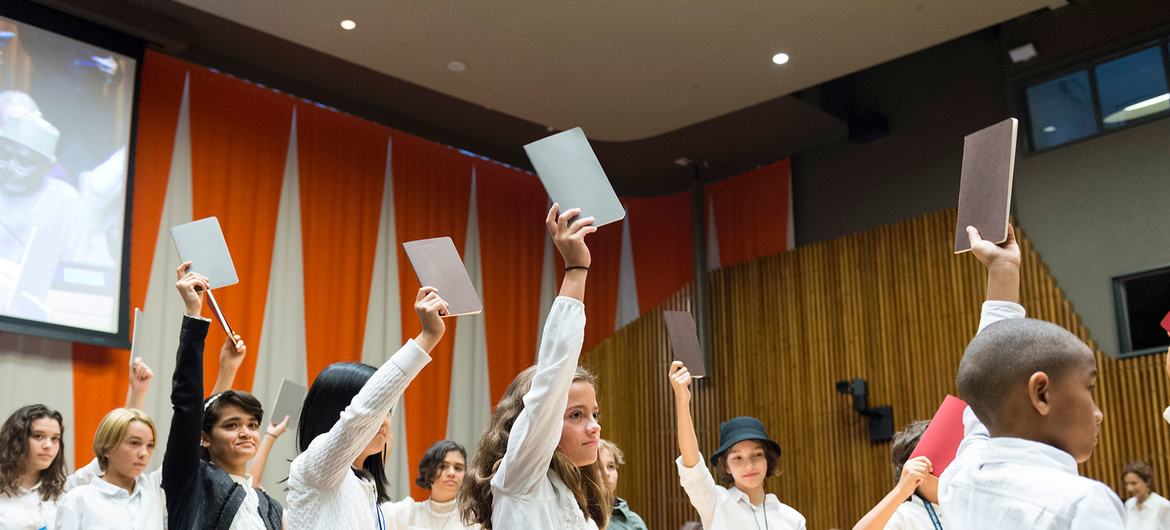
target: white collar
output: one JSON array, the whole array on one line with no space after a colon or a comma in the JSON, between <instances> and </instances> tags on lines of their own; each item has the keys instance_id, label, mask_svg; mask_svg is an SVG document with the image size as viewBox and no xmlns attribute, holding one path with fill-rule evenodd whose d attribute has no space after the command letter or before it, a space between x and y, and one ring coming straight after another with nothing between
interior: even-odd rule
<instances>
[{"instance_id":1,"label":"white collar","mask_svg":"<svg viewBox=\"0 0 1170 530\"><path fill-rule=\"evenodd\" d=\"M733 485L727 489L728 492L737 503L741 501L753 508L757 507L750 502L750 496ZM778 509L779 501L775 495L765 492L765 498L762 506L765 510L769 508Z\"/></svg>"},{"instance_id":2,"label":"white collar","mask_svg":"<svg viewBox=\"0 0 1170 530\"><path fill-rule=\"evenodd\" d=\"M983 464L1004 463L1020 463L1056 469L1072 474L1079 474L1076 461L1069 453L1047 444L1026 439L1009 437L992 437L989 441L988 448L983 457Z\"/></svg>"},{"instance_id":3,"label":"white collar","mask_svg":"<svg viewBox=\"0 0 1170 530\"><path fill-rule=\"evenodd\" d=\"M136 496L141 495L144 488L142 477L136 477L134 481L135 485L133 493L129 492L125 489L121 487L108 482L104 480L104 475L95 479L92 483L99 492L111 497L115 497L132 498Z\"/></svg>"}]
</instances>

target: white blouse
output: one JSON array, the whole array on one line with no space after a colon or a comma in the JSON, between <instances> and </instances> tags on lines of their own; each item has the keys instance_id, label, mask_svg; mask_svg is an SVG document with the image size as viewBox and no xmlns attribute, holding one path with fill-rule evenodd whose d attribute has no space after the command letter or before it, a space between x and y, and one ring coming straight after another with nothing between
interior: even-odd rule
<instances>
[{"instance_id":1,"label":"white blouse","mask_svg":"<svg viewBox=\"0 0 1170 530\"><path fill-rule=\"evenodd\" d=\"M352 468L352 463L373 438L408 385L431 359L427 352L411 339L381 366L353 399L330 430L312 441L306 451L297 456L291 464L288 482L287 506L284 513L286 528L300 530L329 530L340 528L351 530L377 530L387 523L377 503L376 491L373 482L358 477Z\"/></svg>"},{"instance_id":2,"label":"white blouse","mask_svg":"<svg viewBox=\"0 0 1170 530\"><path fill-rule=\"evenodd\" d=\"M909 500L901 504L885 526L883 530L935 530L935 525L926 508L925 500L915 495ZM931 506L943 527L946 528L940 508L937 504L931 503Z\"/></svg>"},{"instance_id":3,"label":"white blouse","mask_svg":"<svg viewBox=\"0 0 1170 530\"><path fill-rule=\"evenodd\" d=\"M491 525L499 530L535 529L582 530L596 527L596 522L586 519L572 492L550 466L560 439L569 391L582 347L585 322L584 304L578 300L564 296L556 298L547 318L538 355L537 366L530 390L523 397L524 408L516 419L510 432L506 451L491 481L493 500Z\"/></svg>"},{"instance_id":4,"label":"white blouse","mask_svg":"<svg viewBox=\"0 0 1170 530\"><path fill-rule=\"evenodd\" d=\"M796 510L780 502L776 496L770 493L765 496L765 500L762 507L753 506L747 494L735 487L727 488L716 484L701 455L699 463L689 468L683 465L681 456L676 459L676 464L682 485L693 507L698 511L704 530L749 530L753 529L806 530L806 519Z\"/></svg>"},{"instance_id":5,"label":"white blouse","mask_svg":"<svg viewBox=\"0 0 1170 530\"><path fill-rule=\"evenodd\" d=\"M267 530L267 527L259 512L259 503L258 494L252 484L252 476L247 474L243 476L229 474L230 479L240 485L246 494L228 530Z\"/></svg>"},{"instance_id":6,"label":"white blouse","mask_svg":"<svg viewBox=\"0 0 1170 530\"><path fill-rule=\"evenodd\" d=\"M430 499L418 503L412 498L408 497L398 502L389 502L382 505L387 518L395 523L390 527L399 530L480 530L480 524L464 525L461 520L456 498L446 502L437 502Z\"/></svg>"},{"instance_id":7,"label":"white blouse","mask_svg":"<svg viewBox=\"0 0 1170 530\"><path fill-rule=\"evenodd\" d=\"M57 506L57 500L43 501L40 495L41 482L39 482L30 489L19 488L20 494L15 496L0 493L0 530L38 530L44 528L55 528L54 524Z\"/></svg>"},{"instance_id":8,"label":"white blouse","mask_svg":"<svg viewBox=\"0 0 1170 530\"><path fill-rule=\"evenodd\" d=\"M1136 497L1131 497L1125 501L1127 530L1170 530L1170 501L1153 491L1139 509Z\"/></svg>"},{"instance_id":9,"label":"white blouse","mask_svg":"<svg viewBox=\"0 0 1170 530\"><path fill-rule=\"evenodd\" d=\"M113 530L117 529L150 530L162 530L166 528L166 508L164 492L161 487L161 471L142 474L136 478L133 493L95 477L92 482L74 487L60 499L56 516L56 528L60 530Z\"/></svg>"}]
</instances>

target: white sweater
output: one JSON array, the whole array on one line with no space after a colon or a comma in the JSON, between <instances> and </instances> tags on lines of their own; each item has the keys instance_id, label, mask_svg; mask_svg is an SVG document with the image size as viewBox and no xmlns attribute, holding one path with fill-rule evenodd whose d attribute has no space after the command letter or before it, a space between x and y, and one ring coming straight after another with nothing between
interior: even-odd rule
<instances>
[{"instance_id":1,"label":"white sweater","mask_svg":"<svg viewBox=\"0 0 1170 530\"><path fill-rule=\"evenodd\" d=\"M491 482L493 496L492 525L496 530L549 529L565 530L596 528L596 523L586 520L572 493L550 466L560 439L569 391L582 347L585 321L584 305L576 299L559 296L552 306L544 329L532 386L523 398L524 408L516 419L510 432L506 452Z\"/></svg>"},{"instance_id":2,"label":"white sweater","mask_svg":"<svg viewBox=\"0 0 1170 530\"><path fill-rule=\"evenodd\" d=\"M372 482L358 478L351 469L351 464L374 437L393 406L414 378L431 359L427 352L410 339L402 348L383 364L353 399L330 430L313 440L306 451L295 458L290 468L285 516L286 528L298 530L334 529L377 530L382 515L377 505L376 491Z\"/></svg>"}]
</instances>

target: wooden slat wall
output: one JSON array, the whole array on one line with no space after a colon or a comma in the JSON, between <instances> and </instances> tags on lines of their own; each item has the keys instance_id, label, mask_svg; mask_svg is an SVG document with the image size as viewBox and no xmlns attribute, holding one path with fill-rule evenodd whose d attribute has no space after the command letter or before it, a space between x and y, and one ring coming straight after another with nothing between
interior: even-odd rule
<instances>
[{"instance_id":1,"label":"wooden slat wall","mask_svg":"<svg viewBox=\"0 0 1170 530\"><path fill-rule=\"evenodd\" d=\"M848 528L893 486L889 444L869 444L865 420L852 410L849 397L835 393L834 382L855 377L869 380L870 406L893 405L897 429L913 420L929 418L945 394L955 392L955 375L961 354L976 328L985 290L985 271L972 256L951 254L954 210L937 213L712 272L712 377L695 382L694 412L704 455L716 447L719 422L737 415L759 416L782 447L781 475L768 481L768 490L806 515L810 529ZM671 358L660 309L689 309L690 291L685 289L583 356L583 363L600 375L603 436L622 445L627 457L618 490L654 529L672 529L697 518L677 481L673 402L665 374ZM1155 488L1170 481L1170 427L1160 418L1162 408L1170 403L1170 391L1160 354L1117 361L1097 351L1100 373L1096 400L1105 413L1099 447L1081 472L1123 492L1119 471L1131 459L1143 458L1155 468ZM1098 350L1021 229L1024 260L1022 301L1032 317L1052 321L1072 331Z\"/></svg>"}]
</instances>

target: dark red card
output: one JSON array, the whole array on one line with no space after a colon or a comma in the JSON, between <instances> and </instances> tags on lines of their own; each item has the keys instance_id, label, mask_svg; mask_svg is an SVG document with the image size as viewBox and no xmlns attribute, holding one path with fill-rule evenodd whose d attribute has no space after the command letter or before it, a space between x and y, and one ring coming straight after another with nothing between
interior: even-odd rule
<instances>
[{"instance_id":1,"label":"dark red card","mask_svg":"<svg viewBox=\"0 0 1170 530\"><path fill-rule=\"evenodd\" d=\"M948 394L931 420L927 428L910 457L926 456L932 462L932 474L937 477L941 475L954 459L964 435L963 414L968 405L960 399Z\"/></svg>"},{"instance_id":2,"label":"dark red card","mask_svg":"<svg viewBox=\"0 0 1170 530\"><path fill-rule=\"evenodd\" d=\"M1169 334L1170 332L1170 313L1166 313L1168 314L1162 319L1161 324L1162 328L1166 330Z\"/></svg>"}]
</instances>

